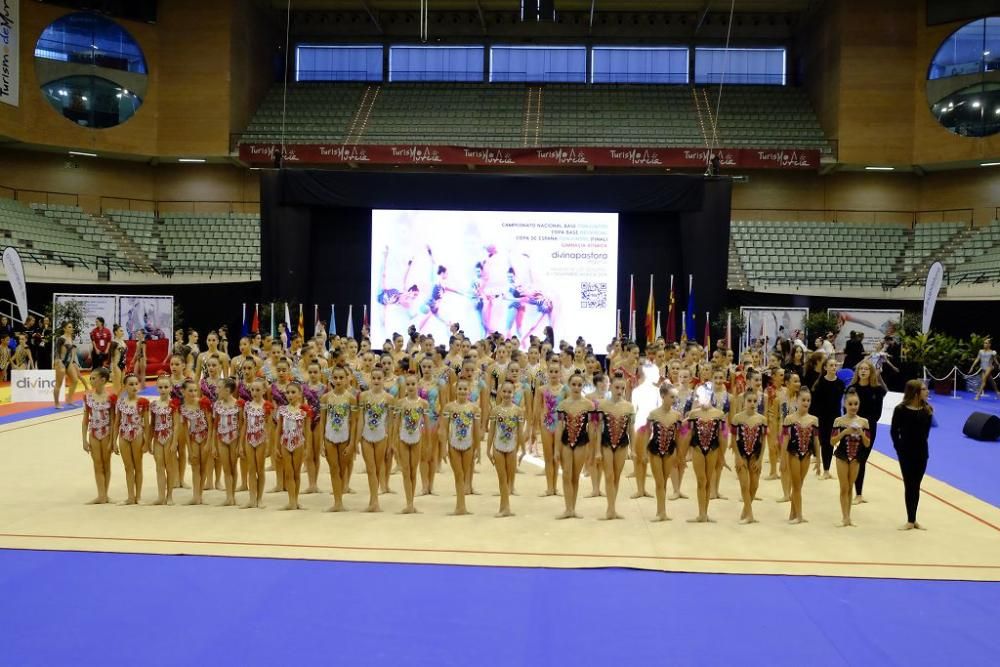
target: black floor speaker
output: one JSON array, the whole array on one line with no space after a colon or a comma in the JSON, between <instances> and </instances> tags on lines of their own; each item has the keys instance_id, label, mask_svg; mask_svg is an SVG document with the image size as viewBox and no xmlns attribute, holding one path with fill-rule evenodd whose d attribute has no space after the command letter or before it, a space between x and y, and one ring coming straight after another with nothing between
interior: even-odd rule
<instances>
[{"instance_id":1,"label":"black floor speaker","mask_svg":"<svg viewBox=\"0 0 1000 667\"><path fill-rule=\"evenodd\" d=\"M990 441L997 440L1000 436L1000 417L995 415L981 412L973 412L968 418L963 428L964 435L977 440Z\"/></svg>"}]
</instances>

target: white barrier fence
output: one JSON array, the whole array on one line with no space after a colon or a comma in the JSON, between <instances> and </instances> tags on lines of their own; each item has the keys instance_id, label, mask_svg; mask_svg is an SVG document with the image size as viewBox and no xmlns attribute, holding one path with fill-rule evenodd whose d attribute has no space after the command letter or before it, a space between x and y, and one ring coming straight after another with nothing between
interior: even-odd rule
<instances>
[{"instance_id":1,"label":"white barrier fence","mask_svg":"<svg viewBox=\"0 0 1000 667\"><path fill-rule=\"evenodd\" d=\"M970 378L983 378L983 372L972 374L966 374L954 366L951 371L941 378L936 377L931 374L926 367L923 367L923 379L926 384L928 378L937 382L944 382L951 378L953 385L952 398L957 398L957 384L958 376L962 375L966 380ZM995 383L1000 377L1000 371L995 375L990 377Z\"/></svg>"}]
</instances>

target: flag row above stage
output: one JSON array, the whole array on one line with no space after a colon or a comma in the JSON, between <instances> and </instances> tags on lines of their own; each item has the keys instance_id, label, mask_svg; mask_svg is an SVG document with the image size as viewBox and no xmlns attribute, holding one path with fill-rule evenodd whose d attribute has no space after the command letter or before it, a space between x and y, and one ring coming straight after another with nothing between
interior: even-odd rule
<instances>
[{"instance_id":1,"label":"flag row above stage","mask_svg":"<svg viewBox=\"0 0 1000 667\"><path fill-rule=\"evenodd\" d=\"M651 273L644 327L645 341L647 345L662 336L667 343L677 342L677 323L676 294L673 274L670 275L665 328L661 330L660 311L656 310L655 287L654 275ZM693 286L693 274L689 274L687 309L681 313L682 337L696 336L695 324L696 320ZM627 312L627 325L625 329L629 339L635 341L637 337L636 325L637 315L634 275L630 275L629 308ZM616 326L616 334L621 339L623 332L621 314L619 309ZM706 315L706 327L708 323Z\"/></svg>"},{"instance_id":2,"label":"flag row above stage","mask_svg":"<svg viewBox=\"0 0 1000 667\"><path fill-rule=\"evenodd\" d=\"M247 336L258 334L268 334L273 338L277 336L276 321L279 303L270 303L270 331L261 331L260 320L260 304L253 304L252 316L248 320L248 303L242 303L241 336ZM284 307L284 317L285 331L290 335L294 330L300 337L305 338L305 325L304 304L298 304L298 315L296 329L292 329L292 313L295 305L285 302ZM337 336L335 305L331 303L330 317L324 332L330 336ZM324 323L320 319L318 304L314 304L313 317L313 335L320 335ZM348 337L355 337L353 318L353 306L349 305L348 310L346 333ZM368 315L367 304L363 305L362 324L363 329L368 327ZM288 345L290 339L287 335L284 344Z\"/></svg>"}]
</instances>

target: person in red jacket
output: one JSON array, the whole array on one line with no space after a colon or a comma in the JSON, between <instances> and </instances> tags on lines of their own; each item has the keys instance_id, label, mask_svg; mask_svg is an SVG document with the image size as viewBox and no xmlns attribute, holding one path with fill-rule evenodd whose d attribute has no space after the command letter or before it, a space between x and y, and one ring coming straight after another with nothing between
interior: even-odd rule
<instances>
[{"instance_id":1,"label":"person in red jacket","mask_svg":"<svg viewBox=\"0 0 1000 667\"><path fill-rule=\"evenodd\" d=\"M106 366L112 338L112 331L105 326L105 321L103 317L97 317L95 321L95 326L90 333L90 339L93 345L91 357L92 363L92 369L94 369Z\"/></svg>"}]
</instances>

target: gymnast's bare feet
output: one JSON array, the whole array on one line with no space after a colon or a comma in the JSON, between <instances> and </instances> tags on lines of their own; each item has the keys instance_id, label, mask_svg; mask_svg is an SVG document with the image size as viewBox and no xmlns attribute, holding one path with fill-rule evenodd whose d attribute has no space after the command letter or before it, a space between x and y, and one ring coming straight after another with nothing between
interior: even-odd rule
<instances>
[{"instance_id":1,"label":"gymnast's bare feet","mask_svg":"<svg viewBox=\"0 0 1000 667\"><path fill-rule=\"evenodd\" d=\"M665 513L658 513L652 520L652 522L664 522L673 520Z\"/></svg>"}]
</instances>

